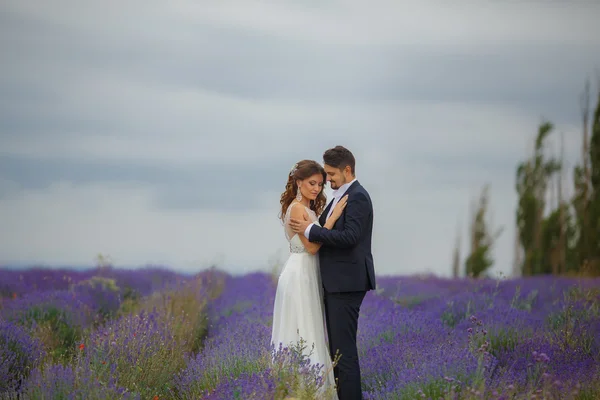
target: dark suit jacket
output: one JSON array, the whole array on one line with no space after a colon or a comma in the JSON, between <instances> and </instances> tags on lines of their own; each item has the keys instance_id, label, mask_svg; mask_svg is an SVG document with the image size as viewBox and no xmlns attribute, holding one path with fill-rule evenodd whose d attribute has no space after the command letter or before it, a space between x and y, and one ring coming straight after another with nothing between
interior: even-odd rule
<instances>
[{"instance_id":1,"label":"dark suit jacket","mask_svg":"<svg viewBox=\"0 0 600 400\"><path fill-rule=\"evenodd\" d=\"M346 207L340 217L336 222L332 230L321 228L325 223L332 201L323 212L319 220L321 226L313 225L309 233L309 240L313 242L322 243L319 253L320 267L323 286L327 292L346 292L374 290L376 286L373 258L371 248L373 220L373 211L371 199L368 193L359 182L355 181L346 191L348 198Z\"/></svg>"}]
</instances>

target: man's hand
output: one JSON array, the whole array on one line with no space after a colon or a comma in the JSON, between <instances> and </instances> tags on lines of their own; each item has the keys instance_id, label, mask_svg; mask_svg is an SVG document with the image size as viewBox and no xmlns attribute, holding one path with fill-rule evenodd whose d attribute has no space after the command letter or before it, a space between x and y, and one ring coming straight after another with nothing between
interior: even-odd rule
<instances>
[{"instance_id":1,"label":"man's hand","mask_svg":"<svg viewBox=\"0 0 600 400\"><path fill-rule=\"evenodd\" d=\"M292 231L298 234L303 234L306 229L311 223L311 222L307 220L306 215L305 217L304 215L302 220L294 219L296 218L291 218L289 224Z\"/></svg>"}]
</instances>

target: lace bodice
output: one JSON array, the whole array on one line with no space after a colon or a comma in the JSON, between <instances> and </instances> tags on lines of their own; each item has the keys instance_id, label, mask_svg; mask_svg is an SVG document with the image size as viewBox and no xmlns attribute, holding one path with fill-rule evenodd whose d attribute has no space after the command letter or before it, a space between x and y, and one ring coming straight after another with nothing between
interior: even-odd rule
<instances>
[{"instance_id":1,"label":"lace bodice","mask_svg":"<svg viewBox=\"0 0 600 400\"><path fill-rule=\"evenodd\" d=\"M284 220L284 228L285 234L290 246L290 253L302 253L307 252L299 236L294 232L290 229L289 224L292 207L298 203L294 202L288 207ZM316 213L312 210L304 206L308 214L310 219L316 224L320 226Z\"/></svg>"}]
</instances>

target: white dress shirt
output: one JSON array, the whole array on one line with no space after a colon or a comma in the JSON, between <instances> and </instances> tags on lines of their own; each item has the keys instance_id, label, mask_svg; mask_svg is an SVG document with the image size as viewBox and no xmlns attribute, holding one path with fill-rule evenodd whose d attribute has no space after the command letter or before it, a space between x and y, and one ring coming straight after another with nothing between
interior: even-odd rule
<instances>
[{"instance_id":1,"label":"white dress shirt","mask_svg":"<svg viewBox=\"0 0 600 400\"><path fill-rule=\"evenodd\" d=\"M332 204L328 212L326 219L329 218L334 208L339 201L344 195L348 189L357 179L355 178L351 181L346 183L339 188L333 192L333 197ZM308 240L309 238L310 230L315 223L311 223L305 230L304 235Z\"/></svg>"}]
</instances>

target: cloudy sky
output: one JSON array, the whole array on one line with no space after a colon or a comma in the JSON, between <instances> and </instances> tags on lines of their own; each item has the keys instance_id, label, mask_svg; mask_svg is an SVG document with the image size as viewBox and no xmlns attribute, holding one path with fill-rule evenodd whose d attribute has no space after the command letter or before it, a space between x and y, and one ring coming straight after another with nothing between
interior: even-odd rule
<instances>
[{"instance_id":1,"label":"cloudy sky","mask_svg":"<svg viewBox=\"0 0 600 400\"><path fill-rule=\"evenodd\" d=\"M135 266L151 263L191 271L216 263L232 273L268 268L271 262L286 255L286 242L278 215L279 197L292 164L304 157L321 161L323 150L342 143L357 157L357 177L372 195L375 211L374 254L378 274L450 273L451 254L458 225L466 236L469 201L487 181L492 187L493 225L506 227L495 249L497 263L493 272L510 273L513 254L516 164L528 153L539 122L545 117L556 123L555 148L558 153L559 133L564 131L569 170L578 153L581 127L577 102L585 81L600 65L600 3L591 1L373 1L253 1L249 0L157 1L2 0L0 10L0 264L91 265L99 252L110 255L118 266ZM469 240L463 237L463 256Z\"/></svg>"}]
</instances>

